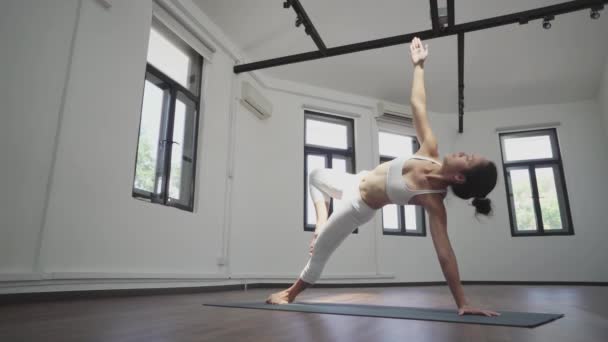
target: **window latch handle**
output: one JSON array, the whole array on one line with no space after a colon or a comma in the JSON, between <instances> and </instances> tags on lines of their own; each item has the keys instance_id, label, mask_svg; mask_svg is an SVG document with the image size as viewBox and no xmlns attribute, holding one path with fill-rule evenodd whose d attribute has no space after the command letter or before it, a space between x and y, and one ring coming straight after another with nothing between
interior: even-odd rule
<instances>
[{"instance_id":1,"label":"window latch handle","mask_svg":"<svg viewBox=\"0 0 608 342\"><path fill-rule=\"evenodd\" d=\"M174 144L179 145L179 143L175 141L167 140L161 140L161 143L165 144L169 143L167 144Z\"/></svg>"}]
</instances>

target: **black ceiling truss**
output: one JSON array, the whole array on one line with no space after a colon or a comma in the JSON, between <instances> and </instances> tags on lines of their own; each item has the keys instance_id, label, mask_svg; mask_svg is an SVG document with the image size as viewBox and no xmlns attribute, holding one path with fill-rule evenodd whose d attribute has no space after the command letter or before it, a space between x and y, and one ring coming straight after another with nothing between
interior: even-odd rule
<instances>
[{"instance_id":1,"label":"black ceiling truss","mask_svg":"<svg viewBox=\"0 0 608 342\"><path fill-rule=\"evenodd\" d=\"M464 105L464 33L459 33L457 37L458 41L458 104L459 130L458 128L459 133L463 133L463 127Z\"/></svg>"},{"instance_id":2,"label":"black ceiling truss","mask_svg":"<svg viewBox=\"0 0 608 342\"><path fill-rule=\"evenodd\" d=\"M454 8L454 0L447 0L448 18L448 24L449 26L453 26L455 25Z\"/></svg>"},{"instance_id":3,"label":"black ceiling truss","mask_svg":"<svg viewBox=\"0 0 608 342\"><path fill-rule=\"evenodd\" d=\"M302 24L304 25L306 34L311 36L311 37L317 46L320 51L323 55L326 49L327 49L318 32L312 23L306 12L301 4L298 0L285 0L282 7L287 8L292 7L296 13L297 17L296 22L296 27L298 27Z\"/></svg>"},{"instance_id":4,"label":"black ceiling truss","mask_svg":"<svg viewBox=\"0 0 608 342\"><path fill-rule=\"evenodd\" d=\"M435 34L439 33L440 29L441 29L439 21L439 11L438 4L437 0L430 0L431 21L432 23L432 30Z\"/></svg>"},{"instance_id":5,"label":"black ceiling truss","mask_svg":"<svg viewBox=\"0 0 608 342\"><path fill-rule=\"evenodd\" d=\"M447 0L447 14L438 7L437 0L430 0L431 18L432 29L428 30L410 33L357 43L328 48L326 47L299 0L287 0L283 3L285 8L292 7L297 15L296 26L303 24L307 34L311 36L319 50L302 53L235 66L234 73L239 73L312 60L409 43L415 37L425 40L453 35L457 35L458 41L458 84L459 132L463 133L464 97L464 33L472 32L512 24L525 24L533 20L543 19L543 27L550 27L550 22L557 15L588 9L591 9L591 18L595 19L599 18L599 11L603 9L608 0L576 0L530 10L459 24L455 24L454 8L454 0Z\"/></svg>"}]
</instances>

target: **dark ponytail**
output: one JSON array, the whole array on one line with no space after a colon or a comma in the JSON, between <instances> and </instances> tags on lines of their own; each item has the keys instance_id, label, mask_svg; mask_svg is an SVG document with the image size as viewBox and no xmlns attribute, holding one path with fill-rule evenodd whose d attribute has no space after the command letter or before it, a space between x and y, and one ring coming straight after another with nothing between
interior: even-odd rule
<instances>
[{"instance_id":1,"label":"dark ponytail","mask_svg":"<svg viewBox=\"0 0 608 342\"><path fill-rule=\"evenodd\" d=\"M489 215L492 211L491 200L485 197L493 190L497 181L497 170L496 165L489 160L488 163L484 164L463 172L465 178L465 182L461 184L453 184L451 185L453 193L458 197L465 199L474 198L471 205L475 206L477 214Z\"/></svg>"},{"instance_id":2,"label":"dark ponytail","mask_svg":"<svg viewBox=\"0 0 608 342\"><path fill-rule=\"evenodd\" d=\"M491 213L492 209L491 204L491 200L487 198L476 198L472 201L472 205L475 206L477 215L478 214L488 215Z\"/></svg>"}]
</instances>

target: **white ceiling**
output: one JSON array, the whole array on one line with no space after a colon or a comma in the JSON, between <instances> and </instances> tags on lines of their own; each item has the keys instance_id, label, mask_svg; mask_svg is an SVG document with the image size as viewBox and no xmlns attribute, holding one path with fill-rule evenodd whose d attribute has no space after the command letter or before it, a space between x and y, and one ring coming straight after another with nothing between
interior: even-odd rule
<instances>
[{"instance_id":1,"label":"white ceiling","mask_svg":"<svg viewBox=\"0 0 608 342\"><path fill-rule=\"evenodd\" d=\"M588 10L556 16L551 30L544 30L539 20L523 25L511 25L465 34L465 112L495 108L569 102L595 98L608 52L608 10L603 11L600 20L590 20ZM265 69L263 72L272 77L324 87L408 105L412 71L407 44L385 48ZM317 50L311 38L305 34L303 26L295 28L295 11L283 9L281 0L193 0L252 61L256 61ZM429 1L377 0L300 0L327 47L331 47L430 29ZM432 112L453 113L458 111L457 62L457 36L428 40L430 55L425 67L428 108ZM457 24L564 2L564 0L457 0L455 16ZM439 0L440 7L446 2Z\"/></svg>"}]
</instances>

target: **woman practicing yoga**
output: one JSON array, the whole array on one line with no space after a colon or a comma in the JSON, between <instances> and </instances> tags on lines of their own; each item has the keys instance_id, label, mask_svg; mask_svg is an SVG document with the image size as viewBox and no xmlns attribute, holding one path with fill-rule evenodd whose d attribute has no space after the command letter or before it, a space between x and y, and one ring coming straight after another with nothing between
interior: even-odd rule
<instances>
[{"instance_id":1,"label":"woman practicing yoga","mask_svg":"<svg viewBox=\"0 0 608 342\"><path fill-rule=\"evenodd\" d=\"M282 304L291 303L297 295L319 279L323 268L334 250L356 228L371 220L377 210L388 204L406 205L411 204L423 206L429 216L431 236L441 267L457 306L459 315L470 314L495 316L499 313L469 306L460 281L457 262L449 241L447 231L447 215L443 201L449 186L454 194L463 199L472 199L477 213L488 215L491 210L490 200L486 198L495 186L497 179L497 170L494 163L476 154L456 153L446 155L440 164L437 143L427 118L424 79L424 62L428 54L428 46L423 46L420 39L414 38L410 46L411 59L414 67L411 101L417 137L422 147L411 157L399 157L381 164L371 171L362 171L355 175L330 169L317 169L311 172L309 179L310 191L317 215L316 227L310 247L310 257L298 280L288 289L270 295L266 302L270 304ZM343 205L336 208L328 219L328 210L330 197L343 200Z\"/></svg>"}]
</instances>

